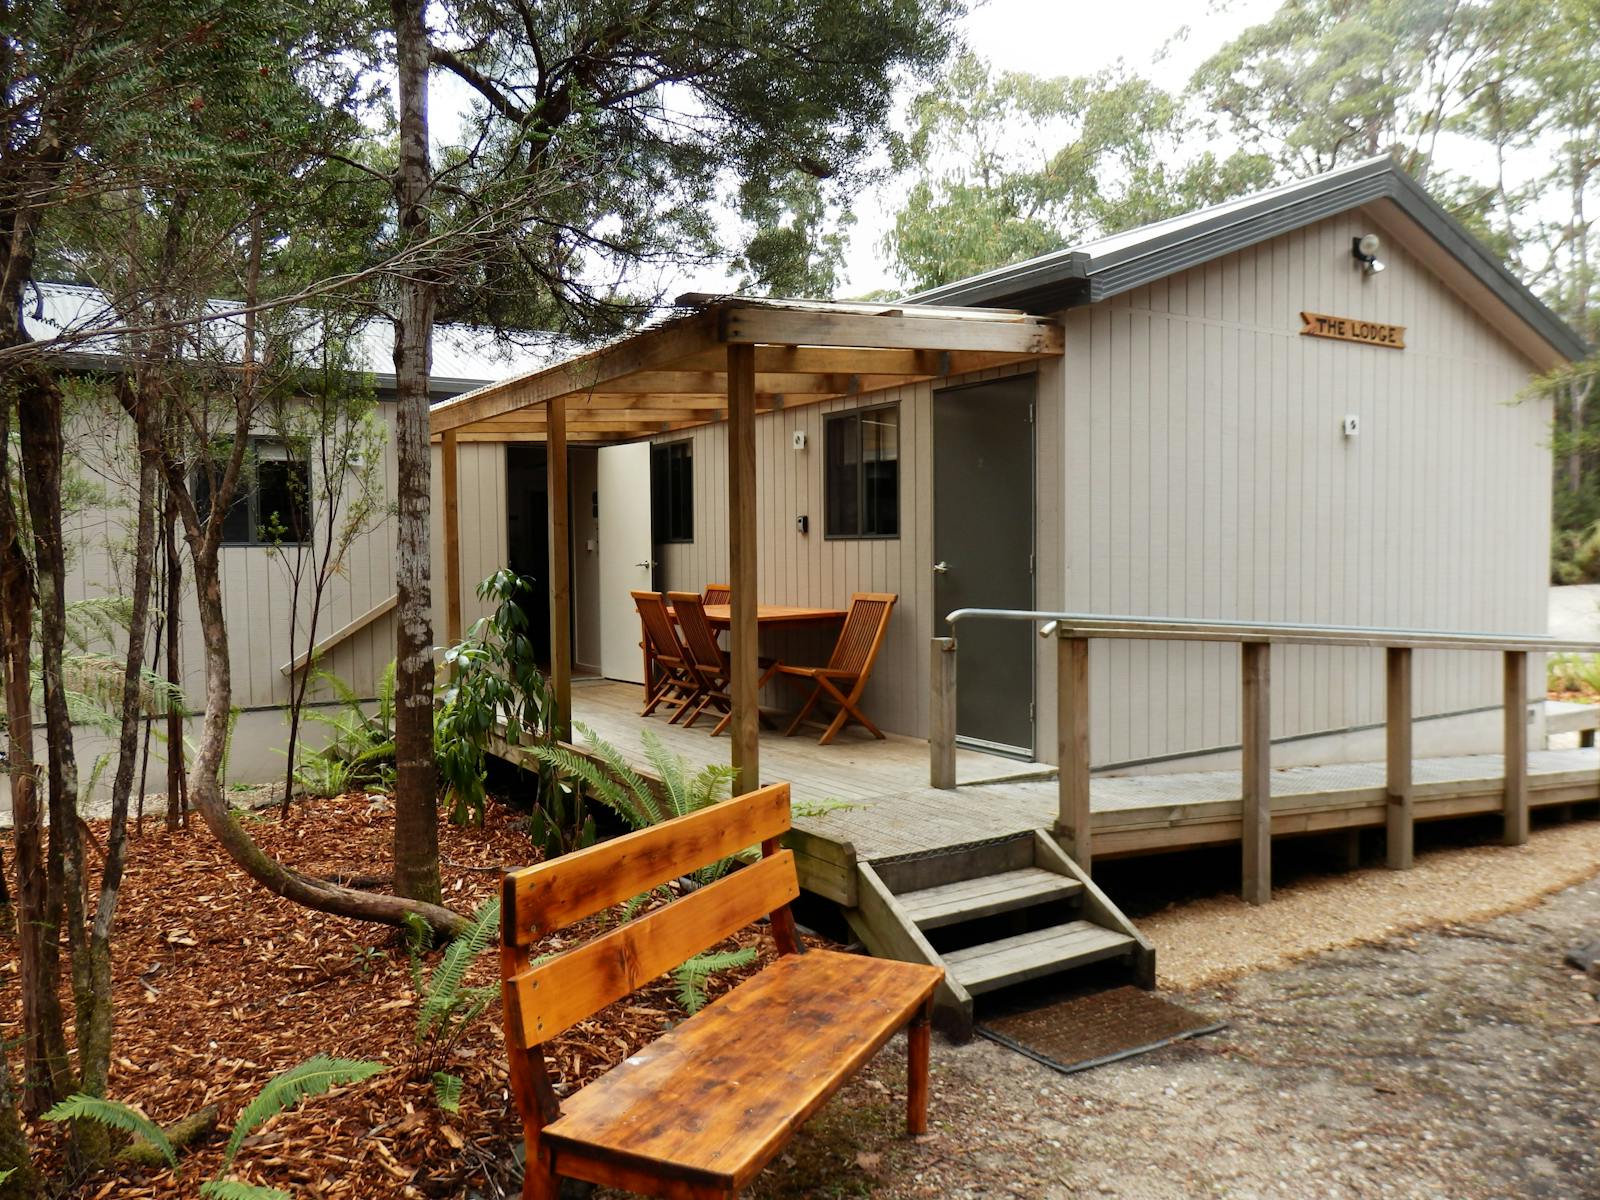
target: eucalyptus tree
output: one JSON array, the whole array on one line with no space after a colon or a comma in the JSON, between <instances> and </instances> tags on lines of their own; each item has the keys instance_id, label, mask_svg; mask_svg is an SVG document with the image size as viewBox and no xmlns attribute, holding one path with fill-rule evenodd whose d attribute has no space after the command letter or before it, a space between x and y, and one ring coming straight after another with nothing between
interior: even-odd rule
<instances>
[{"instance_id":1,"label":"eucalyptus tree","mask_svg":"<svg viewBox=\"0 0 1600 1200\"><path fill-rule=\"evenodd\" d=\"M431 742L433 660L428 573L428 369L432 323L437 315L591 336L637 321L659 298L663 267L733 258L754 290L785 290L827 283L838 244L827 241L826 223L847 206L872 151L885 142L895 87L903 78L927 73L945 57L962 0L477 0L430 6L422 0L394 0L390 13L395 51L399 163L392 176L400 247L448 246L393 281L398 409L396 890L425 900L437 896L437 802ZM473 100L451 151L432 161L427 99L430 74L449 77Z\"/></svg>"},{"instance_id":2,"label":"eucalyptus tree","mask_svg":"<svg viewBox=\"0 0 1600 1200\"><path fill-rule=\"evenodd\" d=\"M1119 67L1089 76L1044 78L1020 72L999 72L969 53L958 58L940 82L914 99L905 165L909 183L883 247L902 282L915 291L1061 248L1074 240L1161 219L1259 186L1271 174L1271 164L1259 154L1184 153L1193 124L1180 99Z\"/></svg>"}]
</instances>

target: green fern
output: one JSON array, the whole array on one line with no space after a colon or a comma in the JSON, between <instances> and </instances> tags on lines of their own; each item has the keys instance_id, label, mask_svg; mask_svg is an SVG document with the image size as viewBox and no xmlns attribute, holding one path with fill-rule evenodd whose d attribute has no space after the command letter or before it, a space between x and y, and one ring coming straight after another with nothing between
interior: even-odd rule
<instances>
[{"instance_id":1,"label":"green fern","mask_svg":"<svg viewBox=\"0 0 1600 1200\"><path fill-rule=\"evenodd\" d=\"M467 931L453 940L446 948L424 991L415 1035L419 1045L430 1036L444 1031L454 1018L459 1024L470 1020L481 1012L498 992L497 988L463 989L465 974L476 957L495 942L499 930L500 902L499 897L491 897L478 909ZM491 993L489 999L483 999L483 992Z\"/></svg>"},{"instance_id":2,"label":"green fern","mask_svg":"<svg viewBox=\"0 0 1600 1200\"><path fill-rule=\"evenodd\" d=\"M130 1106L117 1101L79 1093L60 1101L44 1114L44 1119L53 1122L87 1120L147 1141L157 1149L172 1167L177 1167L177 1155L165 1133L144 1115Z\"/></svg>"},{"instance_id":3,"label":"green fern","mask_svg":"<svg viewBox=\"0 0 1600 1200\"><path fill-rule=\"evenodd\" d=\"M614 779L627 790L633 800L637 816L635 827L640 828L659 823L666 818L653 791L617 748L606 742L588 726L575 722L574 726L581 734L589 751L601 760Z\"/></svg>"},{"instance_id":4,"label":"green fern","mask_svg":"<svg viewBox=\"0 0 1600 1200\"><path fill-rule=\"evenodd\" d=\"M203 1182L198 1193L203 1200L292 1200L290 1193L281 1189L247 1183L236 1179L215 1179Z\"/></svg>"},{"instance_id":5,"label":"green fern","mask_svg":"<svg viewBox=\"0 0 1600 1200\"><path fill-rule=\"evenodd\" d=\"M705 984L709 977L719 972L748 965L756 959L757 951L752 947L702 954L688 960L672 971L678 986L677 999L688 1015L692 1016L704 1006L707 999Z\"/></svg>"},{"instance_id":6,"label":"green fern","mask_svg":"<svg viewBox=\"0 0 1600 1200\"><path fill-rule=\"evenodd\" d=\"M460 1109L460 1100L463 1088L463 1081L460 1076L444 1071L435 1071L431 1077L435 1092L436 1101L441 1109L450 1113L458 1113Z\"/></svg>"},{"instance_id":7,"label":"green fern","mask_svg":"<svg viewBox=\"0 0 1600 1200\"><path fill-rule=\"evenodd\" d=\"M238 1117L226 1147L223 1162L224 1170L231 1166L244 1140L258 1127L274 1116L306 1098L323 1094L335 1087L363 1081L383 1071L385 1065L373 1061L330 1058L324 1055L318 1055L273 1077Z\"/></svg>"}]
</instances>

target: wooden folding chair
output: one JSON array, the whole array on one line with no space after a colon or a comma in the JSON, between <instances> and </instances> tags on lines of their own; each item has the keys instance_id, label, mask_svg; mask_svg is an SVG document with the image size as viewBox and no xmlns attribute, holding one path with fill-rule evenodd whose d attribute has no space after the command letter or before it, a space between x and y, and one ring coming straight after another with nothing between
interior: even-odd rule
<instances>
[{"instance_id":1,"label":"wooden folding chair","mask_svg":"<svg viewBox=\"0 0 1600 1200\"><path fill-rule=\"evenodd\" d=\"M662 595L655 592L634 591L630 593L640 617L645 655L645 705L640 715L649 717L662 703L671 703L677 707L673 723L686 714L691 704L698 702L703 690L698 676L689 664L687 654L680 641Z\"/></svg>"},{"instance_id":2,"label":"wooden folding chair","mask_svg":"<svg viewBox=\"0 0 1600 1200\"><path fill-rule=\"evenodd\" d=\"M701 599L704 606L727 606L731 604L731 590L730 585L726 584L711 583L706 585Z\"/></svg>"},{"instance_id":3,"label":"wooden folding chair","mask_svg":"<svg viewBox=\"0 0 1600 1200\"><path fill-rule=\"evenodd\" d=\"M709 707L725 714L731 713L731 701L728 695L729 678L727 653L718 644L716 634L705 614L702 597L695 593L669 592L668 596L686 652L686 666L697 676L702 695L683 723L685 728L691 727L701 714ZM713 732L713 736L723 728L729 718L725 717Z\"/></svg>"},{"instance_id":4,"label":"wooden folding chair","mask_svg":"<svg viewBox=\"0 0 1600 1200\"><path fill-rule=\"evenodd\" d=\"M767 673L781 675L803 689L807 680L812 685L810 694L786 731L786 736L793 736L820 700L831 703L839 709L819 740L819 745L829 745L850 720L854 720L880 740L886 736L860 711L859 701L868 681L886 633L888 622L897 598L897 594L857 593L852 596L849 610L838 641L826 667L798 667L780 663Z\"/></svg>"}]
</instances>

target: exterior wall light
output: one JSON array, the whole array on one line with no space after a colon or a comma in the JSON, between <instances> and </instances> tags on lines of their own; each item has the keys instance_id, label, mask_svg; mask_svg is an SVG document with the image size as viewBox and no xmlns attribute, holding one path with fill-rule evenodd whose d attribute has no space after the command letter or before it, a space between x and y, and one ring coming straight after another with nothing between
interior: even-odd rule
<instances>
[{"instance_id":1,"label":"exterior wall light","mask_svg":"<svg viewBox=\"0 0 1600 1200\"><path fill-rule=\"evenodd\" d=\"M1384 270L1386 266L1377 256L1381 248L1381 241L1378 235L1370 233L1352 239L1352 257L1360 264L1364 276L1372 276Z\"/></svg>"}]
</instances>

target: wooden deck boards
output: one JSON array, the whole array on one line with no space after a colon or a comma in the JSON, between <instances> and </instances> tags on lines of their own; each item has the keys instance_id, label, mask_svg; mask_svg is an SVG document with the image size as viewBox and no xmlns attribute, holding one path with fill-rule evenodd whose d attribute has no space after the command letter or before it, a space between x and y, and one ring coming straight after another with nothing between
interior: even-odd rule
<instances>
[{"instance_id":1,"label":"wooden deck boards","mask_svg":"<svg viewBox=\"0 0 1600 1200\"><path fill-rule=\"evenodd\" d=\"M827 747L818 746L816 730L785 739L779 731L761 730L761 783L789 782L795 803L802 805L836 801L855 804L926 784L929 768L927 742L890 734L882 742L852 726ZM575 681L573 691L574 719L617 747L635 767L649 772L639 733L645 729L655 734L666 747L696 765L729 762L730 739L709 736L716 720L705 716L690 730L670 724L665 716L639 717L640 688L602 680ZM965 782L1053 777L1052 766L962 750L958 755L958 780Z\"/></svg>"},{"instance_id":2,"label":"wooden deck boards","mask_svg":"<svg viewBox=\"0 0 1600 1200\"><path fill-rule=\"evenodd\" d=\"M1053 826L1058 808L1054 768L965 750L958 752L959 791L928 788L927 742L893 735L881 742L853 729L829 747L819 747L814 736L789 738L762 731L762 783L789 781L798 812L790 838L804 887L848 905L855 903L856 864L964 846ZM1090 783L1095 857L1112 857L1237 842L1241 834L1241 782L1237 770L1095 778ZM1385 819L1384 765L1378 762L1280 769L1270 773L1274 837L1383 826ZM574 718L620 749L636 767L649 772L638 734L646 728L693 765L728 761L729 742L709 737L710 721L687 731L659 717L640 719L638 687L594 680L574 682ZM1499 812L1504 794L1500 754L1415 759L1415 813L1418 820ZM1534 807L1600 798L1600 749L1535 750L1529 754L1529 799ZM806 814L832 800L841 806Z\"/></svg>"},{"instance_id":3,"label":"wooden deck boards","mask_svg":"<svg viewBox=\"0 0 1600 1200\"><path fill-rule=\"evenodd\" d=\"M991 784L951 792L919 788L879 798L867 806L823 814L795 822L808 837L852 845L861 860L878 860L986 840L1054 824L1058 794L1054 781L1026 780ZM1235 770L1131 777L1100 777L1091 781L1096 856L1144 852L1231 841L1240 835L1241 778ZM1273 832L1278 836L1382 824L1385 800L1383 763L1359 763L1285 769L1272 772ZM1416 760L1415 767L1417 816L1421 819L1497 811L1503 794L1502 761L1498 754ZM1600 751L1581 749L1532 752L1529 756L1530 791L1534 806L1600 797Z\"/></svg>"}]
</instances>

